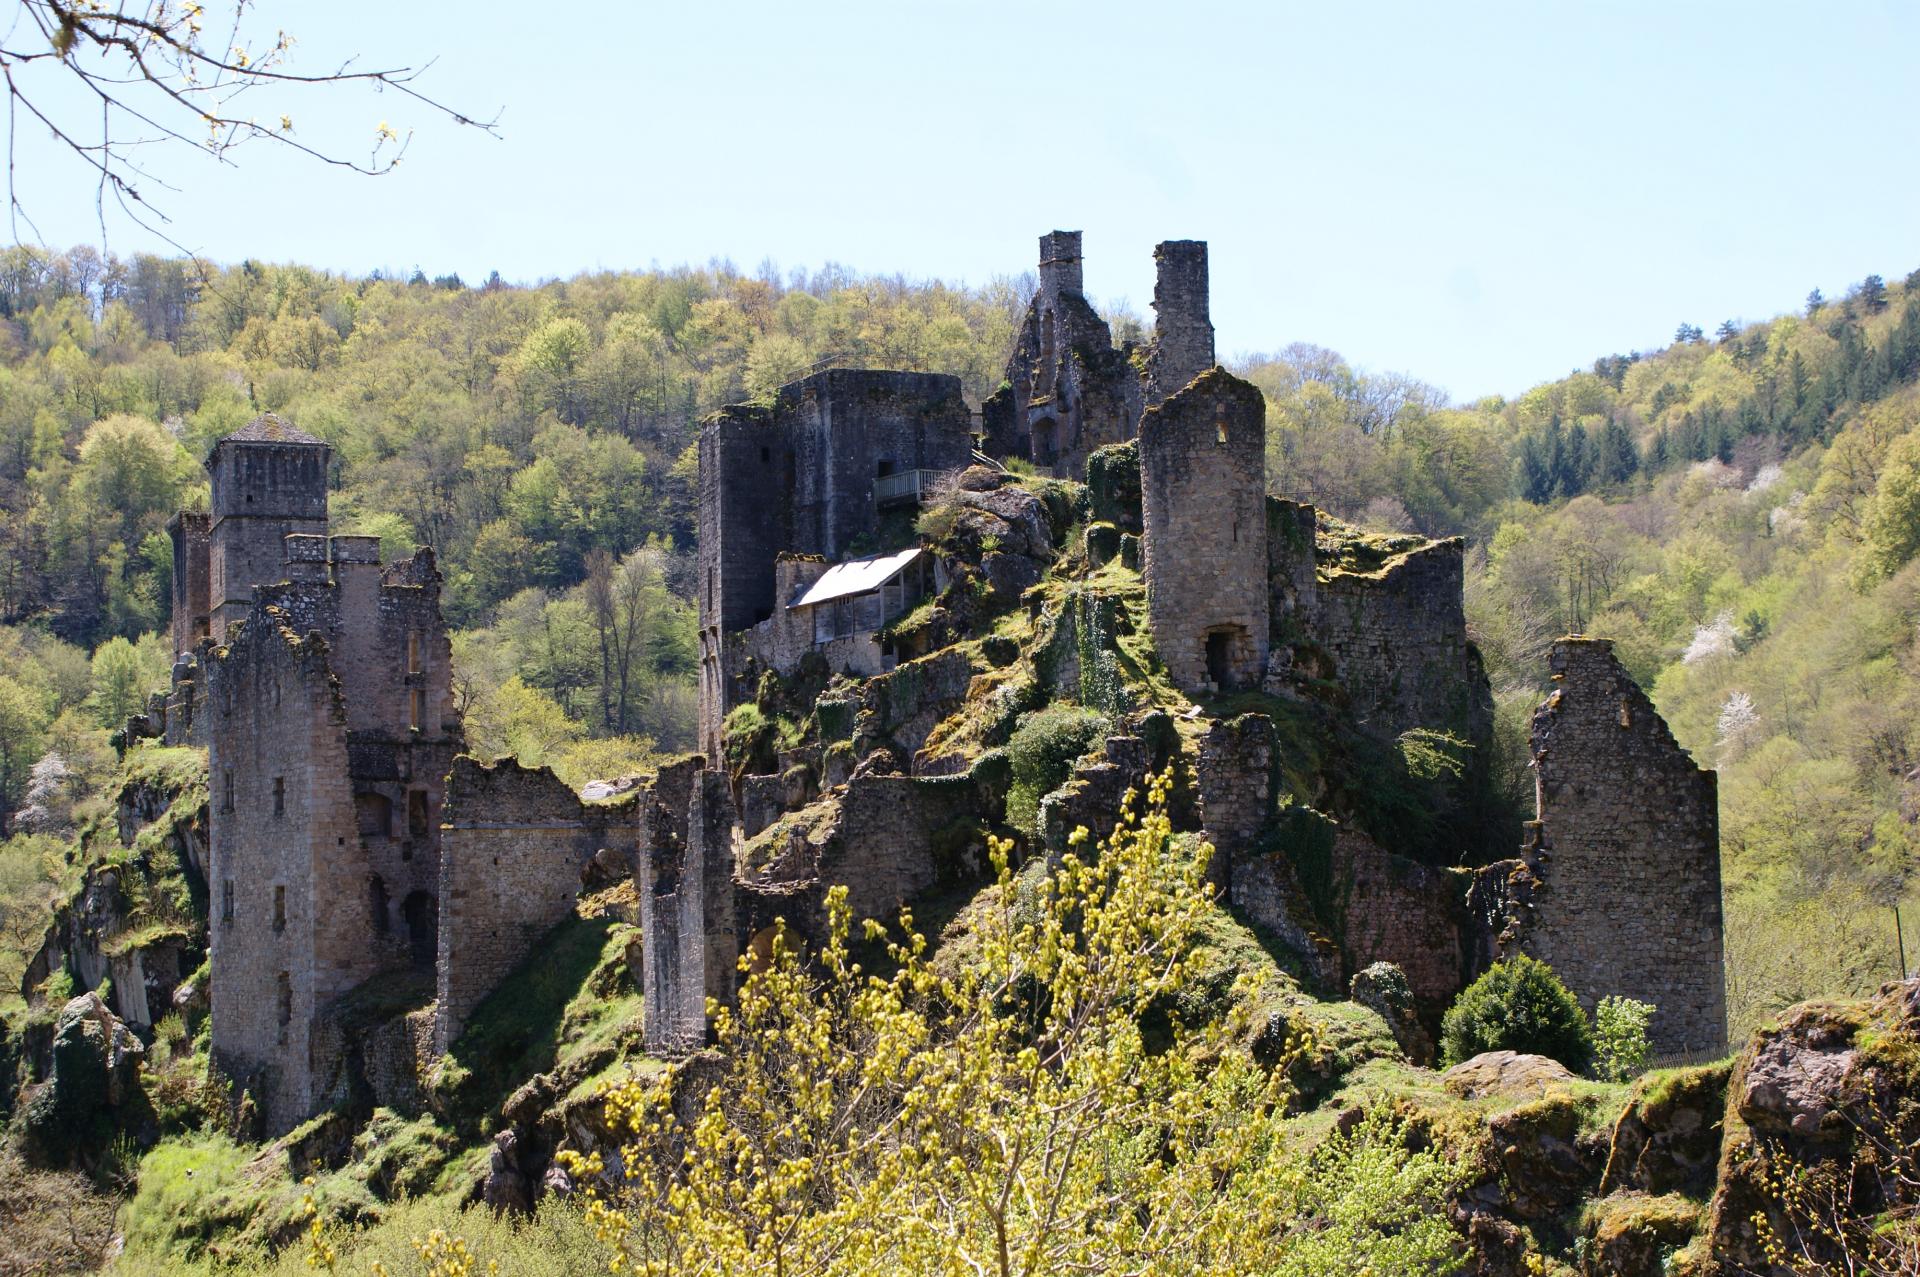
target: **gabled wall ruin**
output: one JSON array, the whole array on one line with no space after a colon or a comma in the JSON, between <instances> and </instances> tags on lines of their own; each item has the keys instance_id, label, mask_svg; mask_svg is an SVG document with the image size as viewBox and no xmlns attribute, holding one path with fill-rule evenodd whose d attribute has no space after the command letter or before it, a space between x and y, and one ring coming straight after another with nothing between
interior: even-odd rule
<instances>
[{"instance_id":1,"label":"gabled wall ruin","mask_svg":"<svg viewBox=\"0 0 1920 1277\"><path fill-rule=\"evenodd\" d=\"M1609 640L1570 636L1555 643L1548 662L1555 688L1533 715L1531 749L1537 789L1537 813L1523 857L1534 883L1526 916L1518 929L1518 947L1550 965L1589 1009L1602 997L1623 994L1657 1006L1650 1037L1659 1053L1718 1052L1726 1043L1726 1013L1716 774L1697 766L1614 655Z\"/></svg>"}]
</instances>

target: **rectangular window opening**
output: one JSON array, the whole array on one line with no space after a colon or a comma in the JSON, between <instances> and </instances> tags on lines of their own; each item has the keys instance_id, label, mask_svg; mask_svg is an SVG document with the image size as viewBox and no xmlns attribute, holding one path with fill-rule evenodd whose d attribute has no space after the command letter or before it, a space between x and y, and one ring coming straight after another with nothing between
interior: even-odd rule
<instances>
[{"instance_id":1,"label":"rectangular window opening","mask_svg":"<svg viewBox=\"0 0 1920 1277\"><path fill-rule=\"evenodd\" d=\"M292 1013L292 993L290 975L287 971L280 971L277 977L277 1014L280 1044L284 1045L288 1042Z\"/></svg>"},{"instance_id":2,"label":"rectangular window opening","mask_svg":"<svg viewBox=\"0 0 1920 1277\"><path fill-rule=\"evenodd\" d=\"M230 878L222 882L222 899L221 916L223 924L231 924L234 920L235 913L234 892L234 884Z\"/></svg>"},{"instance_id":3,"label":"rectangular window opening","mask_svg":"<svg viewBox=\"0 0 1920 1277\"><path fill-rule=\"evenodd\" d=\"M233 774L230 769L223 769L222 812L232 813L235 809L235 786Z\"/></svg>"},{"instance_id":4,"label":"rectangular window opening","mask_svg":"<svg viewBox=\"0 0 1920 1277\"><path fill-rule=\"evenodd\" d=\"M286 930L286 886L276 884L274 888L273 903L273 929L277 932Z\"/></svg>"},{"instance_id":5,"label":"rectangular window opening","mask_svg":"<svg viewBox=\"0 0 1920 1277\"><path fill-rule=\"evenodd\" d=\"M276 776L273 781L273 816L281 819L285 814L285 778Z\"/></svg>"},{"instance_id":6,"label":"rectangular window opening","mask_svg":"<svg viewBox=\"0 0 1920 1277\"><path fill-rule=\"evenodd\" d=\"M413 689L410 694L410 728L415 731L424 731L427 708L426 707L426 694L424 689Z\"/></svg>"},{"instance_id":7,"label":"rectangular window opening","mask_svg":"<svg viewBox=\"0 0 1920 1277\"><path fill-rule=\"evenodd\" d=\"M409 631L406 640L406 666L408 674L420 674L421 668L420 637L418 631Z\"/></svg>"},{"instance_id":8,"label":"rectangular window opening","mask_svg":"<svg viewBox=\"0 0 1920 1277\"><path fill-rule=\"evenodd\" d=\"M409 836L415 838L424 838L430 833L428 793L422 789L411 789L408 794L408 810L407 815Z\"/></svg>"}]
</instances>

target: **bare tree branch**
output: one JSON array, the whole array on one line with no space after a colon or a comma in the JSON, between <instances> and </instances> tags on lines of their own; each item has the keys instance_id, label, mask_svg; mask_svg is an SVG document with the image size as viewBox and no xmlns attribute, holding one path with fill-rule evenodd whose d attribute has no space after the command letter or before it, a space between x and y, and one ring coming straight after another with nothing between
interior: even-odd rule
<instances>
[{"instance_id":1,"label":"bare tree branch","mask_svg":"<svg viewBox=\"0 0 1920 1277\"><path fill-rule=\"evenodd\" d=\"M8 97L8 202L15 240L21 221L39 235L21 199L15 156L19 127L36 123L91 171L103 242L108 198L135 224L187 252L158 226L171 220L144 192L151 187L177 191L137 158L144 148L182 148L230 165L235 151L249 143L266 141L330 166L373 177L390 172L402 161L412 136L381 119L364 158L302 139L295 127L291 103L310 99L312 89L359 86L379 94L391 89L452 122L499 138L499 114L479 119L421 91L416 82L434 63L359 70L352 58L329 70L303 73L290 65L293 36L277 28L270 39L253 36L256 0L211 0L223 19L215 24L203 0L130 0L51 0L17 0L16 18L0 40L0 72ZM249 93L272 100L264 117L241 113ZM226 39L218 45L206 36L210 22ZM62 101L77 91L83 107Z\"/></svg>"}]
</instances>

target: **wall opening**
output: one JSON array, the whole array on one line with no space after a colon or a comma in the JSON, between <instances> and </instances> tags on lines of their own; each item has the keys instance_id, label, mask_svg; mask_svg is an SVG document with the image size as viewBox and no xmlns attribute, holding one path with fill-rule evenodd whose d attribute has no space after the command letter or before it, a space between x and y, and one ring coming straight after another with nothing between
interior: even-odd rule
<instances>
[{"instance_id":1,"label":"wall opening","mask_svg":"<svg viewBox=\"0 0 1920 1277\"><path fill-rule=\"evenodd\" d=\"M423 890L418 890L409 894L402 903L401 912L407 931L411 959L415 966L430 967L434 964L437 948L437 902L432 894Z\"/></svg>"},{"instance_id":2,"label":"wall opening","mask_svg":"<svg viewBox=\"0 0 1920 1277\"><path fill-rule=\"evenodd\" d=\"M233 774L231 770L223 770L222 807L223 812L230 813L235 810L235 787Z\"/></svg>"},{"instance_id":3,"label":"wall opening","mask_svg":"<svg viewBox=\"0 0 1920 1277\"><path fill-rule=\"evenodd\" d=\"M285 778L276 776L273 780L273 815L277 818L283 818L285 814Z\"/></svg>"},{"instance_id":4,"label":"wall opening","mask_svg":"<svg viewBox=\"0 0 1920 1277\"><path fill-rule=\"evenodd\" d=\"M392 823L392 805L390 800L383 795L373 792L355 794L354 802L359 834L363 837L390 837Z\"/></svg>"},{"instance_id":5,"label":"wall opening","mask_svg":"<svg viewBox=\"0 0 1920 1277\"><path fill-rule=\"evenodd\" d=\"M1056 462L1059 452L1058 423L1053 417L1046 417L1035 423L1032 429L1032 459L1035 464L1050 466Z\"/></svg>"},{"instance_id":6,"label":"wall opening","mask_svg":"<svg viewBox=\"0 0 1920 1277\"><path fill-rule=\"evenodd\" d=\"M412 689L409 699L410 709L410 728L416 732L424 730L426 717L426 693L424 689Z\"/></svg>"},{"instance_id":7,"label":"wall opening","mask_svg":"<svg viewBox=\"0 0 1920 1277\"><path fill-rule=\"evenodd\" d=\"M1243 673L1250 660L1251 650L1246 630L1238 625L1209 629L1203 638L1208 679L1221 691L1242 690Z\"/></svg>"},{"instance_id":8,"label":"wall opening","mask_svg":"<svg viewBox=\"0 0 1920 1277\"><path fill-rule=\"evenodd\" d=\"M277 1006L278 1040L281 1045L287 1045L292 1015L292 993L290 975L287 971L280 971L277 977Z\"/></svg>"},{"instance_id":9,"label":"wall opening","mask_svg":"<svg viewBox=\"0 0 1920 1277\"><path fill-rule=\"evenodd\" d=\"M406 638L406 666L408 674L417 674L421 673L420 652L420 636L418 631L409 631Z\"/></svg>"},{"instance_id":10,"label":"wall opening","mask_svg":"<svg viewBox=\"0 0 1920 1277\"><path fill-rule=\"evenodd\" d=\"M230 925L234 921L235 913L234 886L232 879L225 879L222 884L222 904L221 913L222 923Z\"/></svg>"},{"instance_id":11,"label":"wall opening","mask_svg":"<svg viewBox=\"0 0 1920 1277\"><path fill-rule=\"evenodd\" d=\"M284 931L286 926L286 889L284 885L276 884L273 889L273 929L277 932Z\"/></svg>"},{"instance_id":12,"label":"wall opening","mask_svg":"<svg viewBox=\"0 0 1920 1277\"><path fill-rule=\"evenodd\" d=\"M415 838L426 838L430 832L428 796L426 790L417 788L409 790L407 816L409 836Z\"/></svg>"},{"instance_id":13,"label":"wall opening","mask_svg":"<svg viewBox=\"0 0 1920 1277\"><path fill-rule=\"evenodd\" d=\"M369 880L370 894L370 905L376 934L387 935L390 929L389 912L389 896L384 880L378 875L372 875Z\"/></svg>"}]
</instances>

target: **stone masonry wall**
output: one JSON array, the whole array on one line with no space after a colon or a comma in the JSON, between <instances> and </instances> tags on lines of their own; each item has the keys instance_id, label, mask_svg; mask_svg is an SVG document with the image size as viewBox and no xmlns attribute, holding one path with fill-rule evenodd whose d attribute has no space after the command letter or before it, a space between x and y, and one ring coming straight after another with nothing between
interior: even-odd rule
<instances>
[{"instance_id":1,"label":"stone masonry wall","mask_svg":"<svg viewBox=\"0 0 1920 1277\"><path fill-rule=\"evenodd\" d=\"M1114 349L1110 329L1084 295L1080 232L1055 231L1040 239L1039 287L1031 300L1006 365L1006 386L989 397L981 407L986 451L994 456L1017 456L1060 476L1081 479L1089 454L1101 447L1120 443L1134 435L1143 405L1141 383L1127 350Z\"/></svg>"},{"instance_id":2,"label":"stone masonry wall","mask_svg":"<svg viewBox=\"0 0 1920 1277\"><path fill-rule=\"evenodd\" d=\"M214 1056L224 1071L254 1092L270 1130L284 1130L309 1116L334 1062L317 1057L319 1019L329 1003L377 971L364 861L354 825L344 714L322 639L286 628L287 613L264 606L236 632L234 643L209 663L210 875L211 1010Z\"/></svg>"},{"instance_id":3,"label":"stone masonry wall","mask_svg":"<svg viewBox=\"0 0 1920 1277\"><path fill-rule=\"evenodd\" d=\"M543 935L571 915L579 897L584 870L601 850L610 850L627 862L634 856L638 831L634 801L588 805L546 768L529 769L508 758L489 765L464 756L455 761L448 782L446 824L441 836L436 1012L433 1035L435 1050L445 1051L458 1036L471 1012L535 947Z\"/></svg>"},{"instance_id":4,"label":"stone masonry wall","mask_svg":"<svg viewBox=\"0 0 1920 1277\"><path fill-rule=\"evenodd\" d=\"M206 462L211 481L211 515L208 584L212 637L220 639L229 625L247 615L253 586L283 579L283 538L290 533L325 534L327 518L327 476L330 448L268 414L216 443Z\"/></svg>"},{"instance_id":5,"label":"stone masonry wall","mask_svg":"<svg viewBox=\"0 0 1920 1277\"><path fill-rule=\"evenodd\" d=\"M1182 240L1161 242L1154 250L1157 275L1153 305L1156 313L1155 337L1148 353L1145 386L1145 405L1157 406L1215 364L1214 330L1210 321L1208 251L1205 241Z\"/></svg>"},{"instance_id":6,"label":"stone masonry wall","mask_svg":"<svg viewBox=\"0 0 1920 1277\"><path fill-rule=\"evenodd\" d=\"M1318 581L1316 606L1308 623L1312 636L1331 657L1358 726L1390 739L1418 726L1458 732L1483 754L1491 734L1493 700L1478 653L1469 640L1463 608L1464 541L1455 538L1415 548L1372 573L1335 571Z\"/></svg>"},{"instance_id":7,"label":"stone masonry wall","mask_svg":"<svg viewBox=\"0 0 1920 1277\"><path fill-rule=\"evenodd\" d=\"M972 450L971 421L957 378L944 375L843 369L823 372L781 388L772 407L739 406L727 408L703 425L699 442L700 719L703 748L717 766L721 722L732 705L730 635L775 618L781 607L775 564L780 555L817 555L832 563L868 547L881 526L872 488L879 475L918 469L956 471L967 466Z\"/></svg>"},{"instance_id":8,"label":"stone masonry wall","mask_svg":"<svg viewBox=\"0 0 1920 1277\"><path fill-rule=\"evenodd\" d=\"M1696 766L1614 656L1607 640L1568 637L1555 643L1549 662L1555 689L1534 715L1532 745L1538 797L1538 841L1526 851L1534 876L1531 919L1521 932L1521 947L1552 967L1590 1009L1600 997L1618 993L1651 1002L1659 1009L1650 1031L1656 1052L1717 1051L1726 1043L1726 1016L1716 776Z\"/></svg>"},{"instance_id":9,"label":"stone masonry wall","mask_svg":"<svg viewBox=\"0 0 1920 1277\"><path fill-rule=\"evenodd\" d=\"M677 1055L700 1049L707 1039L706 999L731 1000L739 947L735 910L736 814L724 772L683 768L662 772L641 802L646 838L639 854L641 923L645 956L643 975L646 1049L652 1054Z\"/></svg>"},{"instance_id":10,"label":"stone masonry wall","mask_svg":"<svg viewBox=\"0 0 1920 1277\"><path fill-rule=\"evenodd\" d=\"M207 513L180 511L168 523L167 528L173 547L172 630L173 652L176 660L193 651L200 640L210 635L209 583L211 520Z\"/></svg>"},{"instance_id":11,"label":"stone masonry wall","mask_svg":"<svg viewBox=\"0 0 1920 1277\"><path fill-rule=\"evenodd\" d=\"M1158 653L1176 685L1192 692L1214 687L1258 687L1265 669L1269 641L1267 517L1265 495L1264 398L1258 389L1216 367L1143 417L1140 432L1145 564L1149 619Z\"/></svg>"}]
</instances>

